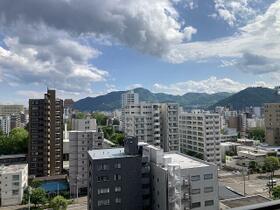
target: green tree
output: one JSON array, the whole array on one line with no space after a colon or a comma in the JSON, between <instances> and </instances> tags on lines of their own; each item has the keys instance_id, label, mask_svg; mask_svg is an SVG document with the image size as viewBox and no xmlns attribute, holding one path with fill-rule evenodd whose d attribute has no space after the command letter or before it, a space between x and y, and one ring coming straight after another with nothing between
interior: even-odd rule
<instances>
[{"instance_id":1,"label":"green tree","mask_svg":"<svg viewBox=\"0 0 280 210\"><path fill-rule=\"evenodd\" d=\"M79 112L76 114L76 118L79 119L85 119L86 118L86 114L83 112Z\"/></svg>"},{"instance_id":2,"label":"green tree","mask_svg":"<svg viewBox=\"0 0 280 210\"><path fill-rule=\"evenodd\" d=\"M124 140L125 136L123 133L114 133L111 137L111 139L110 139L113 143L117 144L122 145L124 144Z\"/></svg>"},{"instance_id":3,"label":"green tree","mask_svg":"<svg viewBox=\"0 0 280 210\"><path fill-rule=\"evenodd\" d=\"M248 168L251 172L255 172L258 171L259 166L258 165L256 161L250 161L249 164Z\"/></svg>"},{"instance_id":4,"label":"green tree","mask_svg":"<svg viewBox=\"0 0 280 210\"><path fill-rule=\"evenodd\" d=\"M273 199L280 199L280 185L275 187L272 189L272 195Z\"/></svg>"},{"instance_id":5,"label":"green tree","mask_svg":"<svg viewBox=\"0 0 280 210\"><path fill-rule=\"evenodd\" d=\"M96 112L92 114L92 117L96 119L97 125L102 126L106 126L108 117L104 114L99 112Z\"/></svg>"},{"instance_id":6,"label":"green tree","mask_svg":"<svg viewBox=\"0 0 280 210\"><path fill-rule=\"evenodd\" d=\"M31 187L34 188L39 188L41 186L42 182L43 181L37 180L32 180L30 184Z\"/></svg>"},{"instance_id":7,"label":"green tree","mask_svg":"<svg viewBox=\"0 0 280 210\"><path fill-rule=\"evenodd\" d=\"M271 174L273 178L275 170L279 169L280 165L279 160L277 157L272 156L268 156L268 158L267 156L264 162L264 168L267 172L271 172L273 174Z\"/></svg>"},{"instance_id":8,"label":"green tree","mask_svg":"<svg viewBox=\"0 0 280 210\"><path fill-rule=\"evenodd\" d=\"M257 140L264 141L265 137L265 130L263 128L255 127L257 128L253 128L249 130L249 135L247 136L251 139L253 139Z\"/></svg>"},{"instance_id":9,"label":"green tree","mask_svg":"<svg viewBox=\"0 0 280 210\"><path fill-rule=\"evenodd\" d=\"M50 207L54 210L65 210L67 209L68 201L62 196L59 195L55 197L51 200L50 205Z\"/></svg>"},{"instance_id":10,"label":"green tree","mask_svg":"<svg viewBox=\"0 0 280 210\"><path fill-rule=\"evenodd\" d=\"M45 205L47 202L48 201L46 192L41 188L35 188L31 190L30 201L30 203L34 204L35 208L39 206L37 205ZM27 190L27 196L24 197L28 197L29 193ZM25 199L26 201L26 198Z\"/></svg>"}]
</instances>

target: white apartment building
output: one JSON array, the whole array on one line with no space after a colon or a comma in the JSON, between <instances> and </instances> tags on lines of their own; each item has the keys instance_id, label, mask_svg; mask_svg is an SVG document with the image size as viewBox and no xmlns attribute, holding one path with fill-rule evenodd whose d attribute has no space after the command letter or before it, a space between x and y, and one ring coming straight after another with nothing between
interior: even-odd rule
<instances>
[{"instance_id":1,"label":"white apartment building","mask_svg":"<svg viewBox=\"0 0 280 210\"><path fill-rule=\"evenodd\" d=\"M220 145L221 132L220 129L220 115L207 112L192 112L194 113L181 112L179 118L180 142L180 148L181 152L189 154L193 154L199 157L204 159L205 161L214 163L219 166L221 162Z\"/></svg>"},{"instance_id":2,"label":"white apartment building","mask_svg":"<svg viewBox=\"0 0 280 210\"><path fill-rule=\"evenodd\" d=\"M16 164L12 165L4 166L5 165L0 166L0 206L5 206L16 205L21 204L23 197L24 190L28 185L28 164Z\"/></svg>"},{"instance_id":3,"label":"white apartment building","mask_svg":"<svg viewBox=\"0 0 280 210\"><path fill-rule=\"evenodd\" d=\"M134 93L134 90L129 90L131 91L128 91L124 93L121 95L122 107L124 107L128 105L138 104L139 102L139 95L138 93Z\"/></svg>"},{"instance_id":4,"label":"white apartment building","mask_svg":"<svg viewBox=\"0 0 280 210\"><path fill-rule=\"evenodd\" d=\"M3 133L4 134L8 135L10 133L11 129L11 120L10 116L0 116L0 129Z\"/></svg>"},{"instance_id":5,"label":"white apartment building","mask_svg":"<svg viewBox=\"0 0 280 210\"><path fill-rule=\"evenodd\" d=\"M149 103L145 102L141 102L141 103L133 105L129 105L125 106L124 111L124 133L128 136L132 136L137 137L139 141L146 142L152 144L160 144L161 137L161 133L160 110L160 104Z\"/></svg>"},{"instance_id":6,"label":"white apartment building","mask_svg":"<svg viewBox=\"0 0 280 210\"><path fill-rule=\"evenodd\" d=\"M180 145L179 124L179 105L176 103L163 103L165 104L161 104L161 113L162 133L162 146L165 152L166 151L179 151L180 149Z\"/></svg>"},{"instance_id":7,"label":"white apartment building","mask_svg":"<svg viewBox=\"0 0 280 210\"><path fill-rule=\"evenodd\" d=\"M141 102L138 104L128 105L123 108L123 117L124 133L128 136L132 136L137 137L139 141L146 142L150 144L156 145L160 144L165 151L179 151L179 136L178 121L179 105L175 103L157 103Z\"/></svg>"},{"instance_id":8,"label":"white apartment building","mask_svg":"<svg viewBox=\"0 0 280 210\"><path fill-rule=\"evenodd\" d=\"M69 150L69 177L70 191L71 195L76 195L77 189L78 188L79 193L86 194L87 190L88 182L88 156L87 151L89 150L102 148L102 145L104 138L103 132L99 131L91 131L69 131L69 143L70 141Z\"/></svg>"},{"instance_id":9,"label":"white apartment building","mask_svg":"<svg viewBox=\"0 0 280 210\"><path fill-rule=\"evenodd\" d=\"M152 209L169 210L186 210L190 209L203 210L215 210L219 209L218 186L217 165L203 161L175 152L169 152L165 153L160 149L150 145L143 147L143 156L147 156L149 160L151 169L151 180L153 203Z\"/></svg>"},{"instance_id":10,"label":"white apartment building","mask_svg":"<svg viewBox=\"0 0 280 210\"><path fill-rule=\"evenodd\" d=\"M72 130L82 131L91 130L97 130L97 126L96 119L88 118L84 119L72 119Z\"/></svg>"}]
</instances>

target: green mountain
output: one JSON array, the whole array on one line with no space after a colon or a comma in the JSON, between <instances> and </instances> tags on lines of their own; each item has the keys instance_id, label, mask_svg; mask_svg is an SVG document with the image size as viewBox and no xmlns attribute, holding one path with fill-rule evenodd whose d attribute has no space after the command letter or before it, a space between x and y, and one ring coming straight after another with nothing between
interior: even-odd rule
<instances>
[{"instance_id":1,"label":"green mountain","mask_svg":"<svg viewBox=\"0 0 280 210\"><path fill-rule=\"evenodd\" d=\"M174 102L178 103L185 108L189 108L198 107L204 108L214 104L223 99L226 98L233 94L223 92L214 94L198 93L187 93L181 96L162 93L153 93L146 89L142 88L135 88L134 92L138 93L140 101L159 102ZM110 111L121 108L121 94L126 91L115 91L117 92L112 92L105 95L94 97L88 97L80 100L74 103L73 108L77 109L81 111Z\"/></svg>"},{"instance_id":2,"label":"green mountain","mask_svg":"<svg viewBox=\"0 0 280 210\"><path fill-rule=\"evenodd\" d=\"M245 89L227 98L226 98L211 106L209 107L212 109L216 106L227 106L232 108L236 110L241 110L245 108L245 107L256 106L261 106L265 103L279 103L280 101L280 97L276 92L276 90L268 88L258 87L252 87Z\"/></svg>"}]
</instances>

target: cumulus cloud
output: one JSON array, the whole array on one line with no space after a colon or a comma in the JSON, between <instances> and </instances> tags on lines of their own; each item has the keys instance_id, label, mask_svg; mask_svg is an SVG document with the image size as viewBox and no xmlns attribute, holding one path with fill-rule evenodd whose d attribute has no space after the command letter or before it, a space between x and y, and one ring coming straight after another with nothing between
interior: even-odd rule
<instances>
[{"instance_id":1,"label":"cumulus cloud","mask_svg":"<svg viewBox=\"0 0 280 210\"><path fill-rule=\"evenodd\" d=\"M213 58L217 58L222 60L222 66L230 65L243 71L244 72L256 74L262 74L274 72L280 73L280 44L279 40L280 34L280 0L271 5L267 11L263 15L259 15L254 21L241 28L238 33L230 37L223 38L207 42L195 42L177 45L166 55L165 59L175 63L181 63L190 60L198 61L199 60L205 60Z\"/></svg>"},{"instance_id":2,"label":"cumulus cloud","mask_svg":"<svg viewBox=\"0 0 280 210\"><path fill-rule=\"evenodd\" d=\"M264 7L262 6L265 5L262 1L258 0L214 0L215 7L216 11L215 15L213 17L217 18L218 17L222 19L227 22L230 26L242 25L255 18L261 11L260 7Z\"/></svg>"},{"instance_id":3,"label":"cumulus cloud","mask_svg":"<svg viewBox=\"0 0 280 210\"><path fill-rule=\"evenodd\" d=\"M143 87L143 85L138 83L134 84L132 84L126 87L127 90L136 89L134 88L139 88Z\"/></svg>"},{"instance_id":4,"label":"cumulus cloud","mask_svg":"<svg viewBox=\"0 0 280 210\"><path fill-rule=\"evenodd\" d=\"M43 24L33 25L18 22L13 25L13 29L8 30L4 39L4 46L0 48L0 71L2 76L2 80L12 84L19 84L23 83L34 84L42 84L49 87L75 92L90 92L92 82L102 81L106 79L108 72L99 69L93 66L89 63L90 60L96 58L100 53L99 51L87 46L81 44L76 40L72 38L65 32L58 31Z\"/></svg>"},{"instance_id":5,"label":"cumulus cloud","mask_svg":"<svg viewBox=\"0 0 280 210\"><path fill-rule=\"evenodd\" d=\"M153 85L153 91L158 92L163 92L171 94L180 95L190 92L206 93L211 94L219 92L230 92L232 93L237 92L248 87L249 86L266 86L268 85L264 82L260 81L253 84L244 84L227 78L217 79L219 78L213 76L207 79L199 81L189 80L190 81L180 82L176 83L167 85L159 84L157 83Z\"/></svg>"},{"instance_id":6,"label":"cumulus cloud","mask_svg":"<svg viewBox=\"0 0 280 210\"><path fill-rule=\"evenodd\" d=\"M97 37L105 37L110 38L115 41L153 55L161 55L169 50L172 45L181 43L191 39L192 34L196 33L196 29L190 26L183 26L179 20L179 15L174 6L174 0L143 0L139 1L131 0L118 0L114 1L110 0L50 0L46 1L30 0L0 0L0 15L2 20L2 24L11 24L20 19L26 22L35 24L42 22L49 26L53 27L59 30L65 30L77 35L85 34Z\"/></svg>"}]
</instances>

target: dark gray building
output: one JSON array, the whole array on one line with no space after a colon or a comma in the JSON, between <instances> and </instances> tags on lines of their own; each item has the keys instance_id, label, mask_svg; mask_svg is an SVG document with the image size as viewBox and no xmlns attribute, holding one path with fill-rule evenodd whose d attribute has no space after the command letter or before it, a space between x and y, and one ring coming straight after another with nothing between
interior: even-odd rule
<instances>
[{"instance_id":1,"label":"dark gray building","mask_svg":"<svg viewBox=\"0 0 280 210\"><path fill-rule=\"evenodd\" d=\"M125 138L124 148L120 148L96 150L89 151L89 174L88 197L88 210L136 210L149 209L150 201L150 169L148 163L142 156L142 151L141 146L138 146L138 141L134 138Z\"/></svg>"},{"instance_id":2,"label":"dark gray building","mask_svg":"<svg viewBox=\"0 0 280 210\"><path fill-rule=\"evenodd\" d=\"M28 163L29 169L29 175L40 176L47 176L60 175L62 171L63 167L63 101L56 98L55 90L49 90L45 95L44 99L29 99L29 134L30 138L29 143Z\"/></svg>"}]
</instances>

